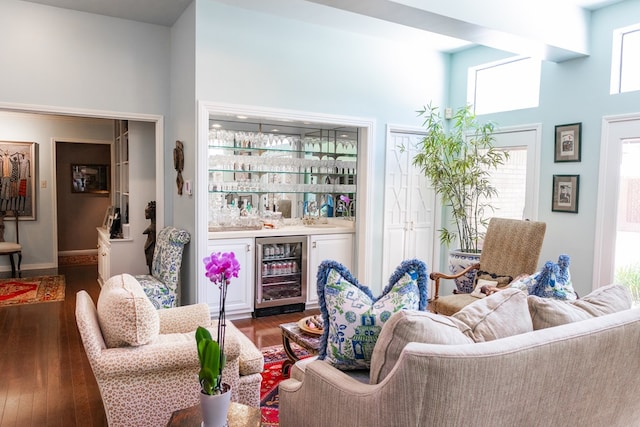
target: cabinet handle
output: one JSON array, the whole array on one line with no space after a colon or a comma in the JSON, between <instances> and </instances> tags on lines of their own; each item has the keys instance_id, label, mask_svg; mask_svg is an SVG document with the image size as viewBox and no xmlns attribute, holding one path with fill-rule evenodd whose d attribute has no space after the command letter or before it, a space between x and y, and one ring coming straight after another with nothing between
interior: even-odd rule
<instances>
[{"instance_id":1,"label":"cabinet handle","mask_svg":"<svg viewBox=\"0 0 640 427\"><path fill-rule=\"evenodd\" d=\"M251 245L248 245L247 243L246 248L247 252L251 252Z\"/></svg>"},{"instance_id":2,"label":"cabinet handle","mask_svg":"<svg viewBox=\"0 0 640 427\"><path fill-rule=\"evenodd\" d=\"M317 242L314 241L312 244L312 248L314 248L314 250L317 246Z\"/></svg>"}]
</instances>

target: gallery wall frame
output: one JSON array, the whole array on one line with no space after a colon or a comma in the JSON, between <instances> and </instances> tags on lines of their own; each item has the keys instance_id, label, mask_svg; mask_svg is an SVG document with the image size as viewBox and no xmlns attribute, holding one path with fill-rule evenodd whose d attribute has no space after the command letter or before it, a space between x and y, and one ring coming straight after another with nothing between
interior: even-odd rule
<instances>
[{"instance_id":1,"label":"gallery wall frame","mask_svg":"<svg viewBox=\"0 0 640 427\"><path fill-rule=\"evenodd\" d=\"M33 142L11 141L0 141L0 211L17 211L20 220L36 220L36 193L35 188L37 165L37 144Z\"/></svg>"},{"instance_id":2,"label":"gallery wall frame","mask_svg":"<svg viewBox=\"0 0 640 427\"><path fill-rule=\"evenodd\" d=\"M109 195L110 187L110 181L109 164L71 164L71 189L72 193L97 194L107 196Z\"/></svg>"},{"instance_id":3,"label":"gallery wall frame","mask_svg":"<svg viewBox=\"0 0 640 427\"><path fill-rule=\"evenodd\" d=\"M571 123L573 124L555 125L555 139L554 162L581 162L581 137L582 123Z\"/></svg>"},{"instance_id":4,"label":"gallery wall frame","mask_svg":"<svg viewBox=\"0 0 640 427\"><path fill-rule=\"evenodd\" d=\"M552 206L552 211L559 212L578 213L579 191L580 175L553 175Z\"/></svg>"}]
</instances>

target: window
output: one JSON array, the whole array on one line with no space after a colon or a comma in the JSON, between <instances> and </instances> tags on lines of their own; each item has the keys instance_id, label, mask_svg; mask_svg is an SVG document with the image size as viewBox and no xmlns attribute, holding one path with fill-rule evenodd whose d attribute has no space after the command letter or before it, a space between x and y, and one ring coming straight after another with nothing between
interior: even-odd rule
<instances>
[{"instance_id":1,"label":"window","mask_svg":"<svg viewBox=\"0 0 640 427\"><path fill-rule=\"evenodd\" d=\"M611 94L640 90L640 24L623 28L614 31L613 36L612 58L611 81Z\"/></svg>"},{"instance_id":2,"label":"window","mask_svg":"<svg viewBox=\"0 0 640 427\"><path fill-rule=\"evenodd\" d=\"M486 213L488 218L494 216L503 218L536 220L538 216L538 198L540 136L541 130L540 125L525 125L496 131L494 146L509 153L509 159L495 170L491 170L491 184L498 190L498 197L492 198L490 203L496 211Z\"/></svg>"},{"instance_id":3,"label":"window","mask_svg":"<svg viewBox=\"0 0 640 427\"><path fill-rule=\"evenodd\" d=\"M469 68L468 75L468 88L467 101L474 106L475 113L479 115L497 112L537 107L539 103L539 97L541 62L532 58L518 57Z\"/></svg>"}]
</instances>

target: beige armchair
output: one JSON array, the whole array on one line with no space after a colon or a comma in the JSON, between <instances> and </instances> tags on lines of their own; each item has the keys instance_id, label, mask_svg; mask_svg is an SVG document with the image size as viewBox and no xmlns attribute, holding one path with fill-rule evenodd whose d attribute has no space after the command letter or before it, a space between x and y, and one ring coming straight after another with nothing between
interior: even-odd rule
<instances>
[{"instance_id":1,"label":"beige armchair","mask_svg":"<svg viewBox=\"0 0 640 427\"><path fill-rule=\"evenodd\" d=\"M478 300L469 294L457 293L441 297L439 296L440 280L457 278L475 270L496 276L515 278L522 274L533 274L536 270L546 228L546 224L542 222L497 218L493 217L489 222L479 262L453 275L436 272L431 272L430 277L435 283L435 294L431 303L432 310L442 315L452 315L467 305Z\"/></svg>"},{"instance_id":2,"label":"beige armchair","mask_svg":"<svg viewBox=\"0 0 640 427\"><path fill-rule=\"evenodd\" d=\"M133 277L127 274L110 278L103 287L97 309L89 294L84 291L78 292L76 298L76 320L85 350L100 390L109 426L165 426L173 411L195 405L199 402L199 386L197 377L199 368L195 338L195 329L200 325L216 329L216 322L211 322L207 304L199 304L149 312L145 311L151 304ZM232 401L258 407L263 357L260 351L232 324L228 321L225 348L227 363L223 372L223 381L232 385ZM114 285L117 292L129 295L128 301L110 304L104 294ZM135 330L128 335L119 333L131 326L120 327L127 317L137 324ZM126 305L136 305L134 316L127 316ZM108 310L112 306L112 316L99 315L99 310ZM112 320L119 323L120 330L114 334ZM122 339L136 341L133 345L117 341ZM157 334L148 333L156 327ZM109 332L103 333L105 327Z\"/></svg>"}]
</instances>

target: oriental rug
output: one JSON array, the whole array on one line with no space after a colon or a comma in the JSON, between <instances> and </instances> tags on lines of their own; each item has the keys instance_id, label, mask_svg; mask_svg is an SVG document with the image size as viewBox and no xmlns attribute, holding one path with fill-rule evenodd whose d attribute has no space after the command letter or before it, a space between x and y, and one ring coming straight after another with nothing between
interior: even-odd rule
<instances>
[{"instance_id":1,"label":"oriental rug","mask_svg":"<svg viewBox=\"0 0 640 427\"><path fill-rule=\"evenodd\" d=\"M282 373L282 364L287 358L286 354L282 345L277 345L261 349L264 357L264 370L262 373L262 378L260 394L261 423L262 427L277 427L279 424L279 400L278 385L284 379ZM292 347L297 356L302 359L311 355L306 351L292 343Z\"/></svg>"},{"instance_id":2,"label":"oriental rug","mask_svg":"<svg viewBox=\"0 0 640 427\"><path fill-rule=\"evenodd\" d=\"M22 278L0 279L0 307L5 306L29 304L48 302L63 301L65 297L65 279L63 275L55 276L43 276Z\"/></svg>"}]
</instances>

